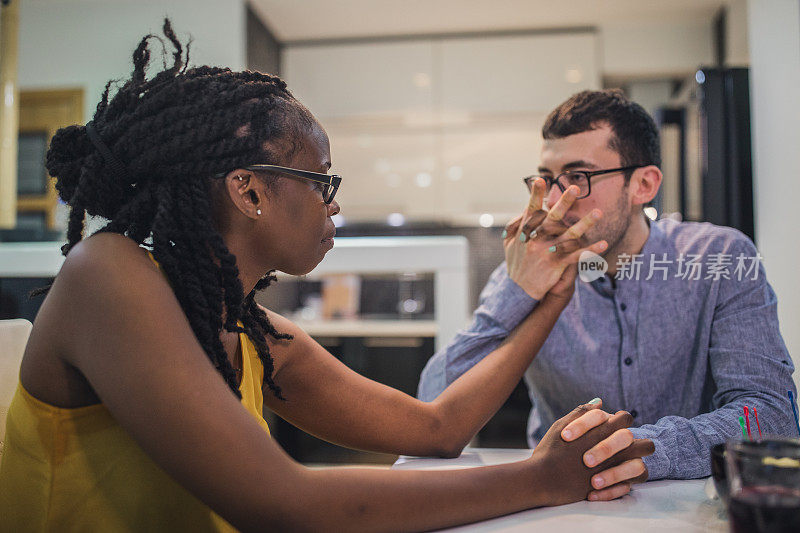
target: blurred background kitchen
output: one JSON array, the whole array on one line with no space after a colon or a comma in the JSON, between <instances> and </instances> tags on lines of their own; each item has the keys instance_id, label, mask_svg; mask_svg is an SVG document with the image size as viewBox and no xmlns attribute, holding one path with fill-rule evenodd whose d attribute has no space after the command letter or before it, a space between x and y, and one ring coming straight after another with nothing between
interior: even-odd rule
<instances>
[{"instance_id":1,"label":"blurred background kitchen","mask_svg":"<svg viewBox=\"0 0 800 533\"><path fill-rule=\"evenodd\" d=\"M276 73L323 124L330 138L334 172L343 176L336 247L313 274L303 278L285 277L257 297L263 304L295 319L334 355L360 373L414 395L424 362L466 322L490 273L503 259L500 236L504 224L523 209L528 195L520 178L536 172L541 144L540 127L549 110L578 90L619 87L654 115L662 133L664 183L648 217L675 216L737 227L755 240L779 299L782 330L791 354L800 354L800 294L795 191L800 169L800 4L795 0L570 0L406 0L2 0L0 39L0 318L34 318L40 302L26 296L58 270L67 214L43 165L49 139L59 127L89 120L107 80L129 77L131 52L144 32L158 33L165 15L184 39L192 34L191 62ZM274 418L272 432L292 456L306 463L367 462L388 464L395 458L346 450L319 441ZM483 447L524 447L528 399L522 384L475 441Z\"/></svg>"}]
</instances>

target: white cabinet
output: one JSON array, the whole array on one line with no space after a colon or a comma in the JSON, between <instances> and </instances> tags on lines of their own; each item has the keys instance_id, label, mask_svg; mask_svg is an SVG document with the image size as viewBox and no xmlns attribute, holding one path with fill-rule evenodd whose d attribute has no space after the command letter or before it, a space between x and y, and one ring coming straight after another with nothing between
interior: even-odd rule
<instances>
[{"instance_id":1,"label":"white cabinet","mask_svg":"<svg viewBox=\"0 0 800 533\"><path fill-rule=\"evenodd\" d=\"M547 113L571 94L585 88L598 88L600 84L596 58L596 37L594 33L581 33L453 39L441 41L441 104L444 109L465 110L477 112L504 112L535 111Z\"/></svg>"},{"instance_id":2,"label":"white cabinet","mask_svg":"<svg viewBox=\"0 0 800 533\"><path fill-rule=\"evenodd\" d=\"M522 210L526 197L520 177L534 173L539 161L541 124L549 111L577 90L600 88L596 34L589 32L425 39L410 41L318 44L289 46L283 53L283 74L291 90L316 115L330 135L334 171L344 177L338 197L346 220L383 220L391 213L402 213L406 218L476 224L481 213L493 214L498 225Z\"/></svg>"},{"instance_id":3,"label":"white cabinet","mask_svg":"<svg viewBox=\"0 0 800 533\"><path fill-rule=\"evenodd\" d=\"M401 213L408 219L433 219L437 206L440 185L439 153L437 149L438 133L427 128L408 127L399 119L373 120L369 121L352 118L321 119L330 137L333 169L344 177L337 198L345 219L376 220L385 220L389 213Z\"/></svg>"},{"instance_id":4,"label":"white cabinet","mask_svg":"<svg viewBox=\"0 0 800 533\"><path fill-rule=\"evenodd\" d=\"M409 111L430 112L433 108L432 90L433 62L432 42L428 41L398 42L301 46L288 46L282 54L281 71L294 95L301 101L321 120L337 117L368 116L381 116Z\"/></svg>"},{"instance_id":5,"label":"white cabinet","mask_svg":"<svg viewBox=\"0 0 800 533\"><path fill-rule=\"evenodd\" d=\"M460 223L473 224L483 212L492 215L496 224L504 224L507 220L520 213L527 203L528 195L521 178L536 172L542 142L540 131L545 114L533 112L521 112L514 114L506 113L484 114L474 117L470 123L461 127L449 127L442 133L442 148L443 174L441 180L441 209L452 220Z\"/></svg>"}]
</instances>

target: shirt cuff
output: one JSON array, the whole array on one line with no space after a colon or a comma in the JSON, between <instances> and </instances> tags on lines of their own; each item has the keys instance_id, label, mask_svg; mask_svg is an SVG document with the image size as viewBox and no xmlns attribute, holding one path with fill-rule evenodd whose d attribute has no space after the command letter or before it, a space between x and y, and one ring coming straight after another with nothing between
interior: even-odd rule
<instances>
[{"instance_id":1,"label":"shirt cuff","mask_svg":"<svg viewBox=\"0 0 800 533\"><path fill-rule=\"evenodd\" d=\"M648 471L648 481L650 481L667 478L670 472L670 460L666 452L666 447L662 440L653 438L652 433L646 430L639 428L630 428L635 439L650 439L654 444L655 449L653 454L642 458L643 461Z\"/></svg>"},{"instance_id":2,"label":"shirt cuff","mask_svg":"<svg viewBox=\"0 0 800 533\"><path fill-rule=\"evenodd\" d=\"M486 297L481 306L480 311L488 315L508 331L513 329L535 308L539 301L529 295L515 282L506 276L497 285L492 293Z\"/></svg>"}]
</instances>

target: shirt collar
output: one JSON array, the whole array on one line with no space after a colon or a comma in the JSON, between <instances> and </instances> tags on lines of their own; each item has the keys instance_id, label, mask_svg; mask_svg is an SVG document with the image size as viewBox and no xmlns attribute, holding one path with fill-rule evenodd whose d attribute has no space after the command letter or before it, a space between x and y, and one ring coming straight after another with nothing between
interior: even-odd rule
<instances>
[{"instance_id":1,"label":"shirt collar","mask_svg":"<svg viewBox=\"0 0 800 533\"><path fill-rule=\"evenodd\" d=\"M666 235L662 227L662 221L651 221L647 219L650 230L649 235L640 253L643 256L648 256L655 253L664 251L666 247L665 244Z\"/></svg>"},{"instance_id":2,"label":"shirt collar","mask_svg":"<svg viewBox=\"0 0 800 533\"><path fill-rule=\"evenodd\" d=\"M638 254L644 257L663 251L665 248L665 241L666 237L662 225L662 221L652 221L648 218L646 221L649 227L649 235L642 249ZM612 282L606 275L605 278L600 278L589 283L600 295L611 298L619 287L619 281Z\"/></svg>"}]
</instances>

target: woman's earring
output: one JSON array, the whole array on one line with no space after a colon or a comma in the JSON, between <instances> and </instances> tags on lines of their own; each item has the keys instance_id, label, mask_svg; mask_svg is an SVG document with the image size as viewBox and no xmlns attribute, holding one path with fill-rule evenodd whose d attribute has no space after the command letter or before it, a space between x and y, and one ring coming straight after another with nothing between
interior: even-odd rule
<instances>
[{"instance_id":1,"label":"woman's earring","mask_svg":"<svg viewBox=\"0 0 800 533\"><path fill-rule=\"evenodd\" d=\"M243 177L241 176L237 176L237 177L239 181L243 181Z\"/></svg>"},{"instance_id":2,"label":"woman's earring","mask_svg":"<svg viewBox=\"0 0 800 533\"><path fill-rule=\"evenodd\" d=\"M262 213L260 209L257 209L256 212L257 215L261 215Z\"/></svg>"}]
</instances>

